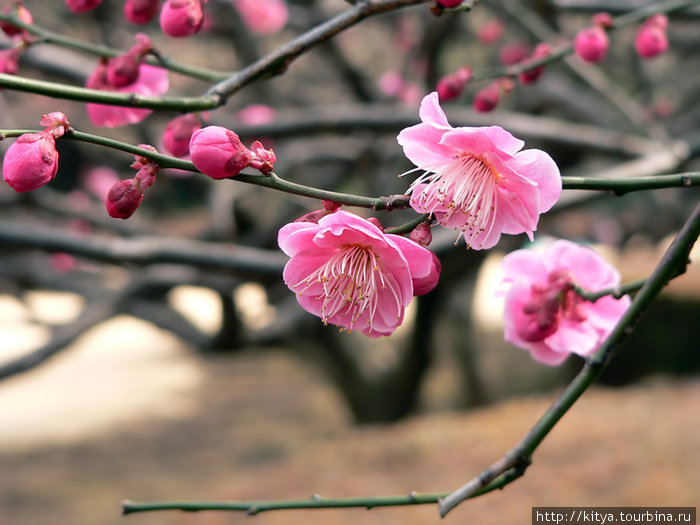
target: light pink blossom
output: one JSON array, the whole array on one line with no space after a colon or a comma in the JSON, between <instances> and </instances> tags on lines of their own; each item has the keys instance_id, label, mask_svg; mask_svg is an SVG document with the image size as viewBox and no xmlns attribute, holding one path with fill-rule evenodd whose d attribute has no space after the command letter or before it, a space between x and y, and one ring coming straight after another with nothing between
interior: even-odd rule
<instances>
[{"instance_id":1,"label":"light pink blossom","mask_svg":"<svg viewBox=\"0 0 700 525\"><path fill-rule=\"evenodd\" d=\"M531 238L536 228L540 214L550 209L559 198L561 191L561 180L558 168L550 156L541 150L531 149L521 151L524 143L499 126L452 128L439 105L437 93L431 93L424 98L420 108L422 123L402 130L397 139L408 159L425 172L412 184L410 204L418 213L432 213L442 226L456 229L470 247L481 249L490 248L497 243L502 233L513 234L525 233Z\"/></svg>"},{"instance_id":2,"label":"light pink blossom","mask_svg":"<svg viewBox=\"0 0 700 525\"><path fill-rule=\"evenodd\" d=\"M577 286L589 292L597 292L619 285L620 277L616 269L591 249L563 240L552 243L544 252L533 250L518 250L507 255L502 264L505 285L504 336L506 340L530 352L534 359L549 365L559 365L572 353L587 357L594 353L612 330L630 304L629 295L616 300L610 296L605 296L594 302L588 301L579 296L573 288Z\"/></svg>"},{"instance_id":3,"label":"light pink blossom","mask_svg":"<svg viewBox=\"0 0 700 525\"><path fill-rule=\"evenodd\" d=\"M139 65L139 74L135 81L127 86L116 88L110 85L107 79L107 67L104 62L100 62L97 68L87 80L86 87L94 89L124 93L135 93L145 96L158 96L164 94L169 88L168 74L166 69L146 64ZM87 112L91 121L95 126L116 127L140 122L150 115L151 110L142 108L114 106L94 103L86 103Z\"/></svg>"},{"instance_id":4,"label":"light pink blossom","mask_svg":"<svg viewBox=\"0 0 700 525\"><path fill-rule=\"evenodd\" d=\"M289 16L287 6L285 0L233 0L233 4L239 12L244 22L251 31L258 34L273 34L277 33L286 25Z\"/></svg>"},{"instance_id":5,"label":"light pink blossom","mask_svg":"<svg viewBox=\"0 0 700 525\"><path fill-rule=\"evenodd\" d=\"M354 214L340 210L322 217L316 222L296 222L285 225L279 232L278 241L280 248L291 258L283 272L284 283L296 294L299 304L307 311L321 318L324 323L334 324L349 330L358 330L371 337L390 335L402 322L405 310L413 296L426 294L436 286L441 265L432 252L404 237L385 233L373 223Z\"/></svg>"}]
</instances>

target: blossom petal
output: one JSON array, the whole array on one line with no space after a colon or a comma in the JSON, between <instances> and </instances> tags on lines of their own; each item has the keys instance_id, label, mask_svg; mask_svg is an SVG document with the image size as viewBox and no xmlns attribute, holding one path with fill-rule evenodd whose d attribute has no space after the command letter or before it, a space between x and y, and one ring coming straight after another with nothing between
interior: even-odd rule
<instances>
[{"instance_id":1,"label":"blossom petal","mask_svg":"<svg viewBox=\"0 0 700 525\"><path fill-rule=\"evenodd\" d=\"M562 184L560 172L555 162L546 152L535 149L527 149L516 154L512 160L508 163L510 168L519 173L523 174L530 180L536 183L539 193L539 213L547 212L559 199L562 191Z\"/></svg>"},{"instance_id":2,"label":"blossom petal","mask_svg":"<svg viewBox=\"0 0 700 525\"><path fill-rule=\"evenodd\" d=\"M437 128L446 129L444 130L452 129L444 112L439 104L439 97L437 92L431 92L422 99L419 111L419 116L424 123Z\"/></svg>"},{"instance_id":3,"label":"blossom petal","mask_svg":"<svg viewBox=\"0 0 700 525\"><path fill-rule=\"evenodd\" d=\"M318 224L306 222L294 222L286 225L281 228L278 233L278 243L283 252L288 256L292 257L305 250L312 244L312 240L319 230Z\"/></svg>"},{"instance_id":4,"label":"blossom petal","mask_svg":"<svg viewBox=\"0 0 700 525\"><path fill-rule=\"evenodd\" d=\"M419 296L427 293L434 289L437 284L441 267L439 259L430 251L411 240L401 236L388 234L387 236L398 245L408 264L413 286L413 295Z\"/></svg>"}]
</instances>

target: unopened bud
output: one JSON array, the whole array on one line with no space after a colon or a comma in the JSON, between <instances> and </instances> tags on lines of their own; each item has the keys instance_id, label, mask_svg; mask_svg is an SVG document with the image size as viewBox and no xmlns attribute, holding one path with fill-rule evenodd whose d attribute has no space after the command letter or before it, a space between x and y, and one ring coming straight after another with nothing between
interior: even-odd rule
<instances>
[{"instance_id":1,"label":"unopened bud","mask_svg":"<svg viewBox=\"0 0 700 525\"><path fill-rule=\"evenodd\" d=\"M144 195L136 179L121 180L113 186L107 194L106 205L108 213L111 217L116 218L127 219L134 213L141 203Z\"/></svg>"}]
</instances>

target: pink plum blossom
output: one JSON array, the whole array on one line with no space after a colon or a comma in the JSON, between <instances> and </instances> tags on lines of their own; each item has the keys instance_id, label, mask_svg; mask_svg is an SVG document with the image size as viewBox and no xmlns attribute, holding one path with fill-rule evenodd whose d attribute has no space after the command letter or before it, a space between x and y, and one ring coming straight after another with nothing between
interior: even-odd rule
<instances>
[{"instance_id":1,"label":"pink plum blossom","mask_svg":"<svg viewBox=\"0 0 700 525\"><path fill-rule=\"evenodd\" d=\"M492 44L498 41L504 33L505 27L501 20L497 18L493 18L481 26L480 27L477 32L477 37L480 42L487 45Z\"/></svg>"},{"instance_id":2,"label":"pink plum blossom","mask_svg":"<svg viewBox=\"0 0 700 525\"><path fill-rule=\"evenodd\" d=\"M629 295L616 300L610 296L605 296L592 303L577 294L574 287L579 287L589 292L597 292L620 285L620 277L616 269L591 249L563 240L557 240L543 252L534 250L518 250L507 255L502 262L505 290L504 326L506 340L530 352L534 359L549 365L559 365L572 353L585 357L594 353L612 330L630 304Z\"/></svg>"},{"instance_id":3,"label":"pink plum blossom","mask_svg":"<svg viewBox=\"0 0 700 525\"><path fill-rule=\"evenodd\" d=\"M166 69L146 64L140 64L137 78L132 84L122 87L116 88L109 84L107 77L107 67L104 62L100 62L97 68L87 80L86 87L94 89L124 93L135 93L145 96L158 96L164 94L169 88L168 74ZM87 112L91 121L95 126L116 127L140 122L150 115L151 110L142 108L114 106L94 103L86 103Z\"/></svg>"},{"instance_id":4,"label":"pink plum blossom","mask_svg":"<svg viewBox=\"0 0 700 525\"><path fill-rule=\"evenodd\" d=\"M236 115L237 120L246 125L257 125L266 124L274 121L276 114L276 110L270 106L262 104L251 104L238 111Z\"/></svg>"},{"instance_id":5,"label":"pink plum blossom","mask_svg":"<svg viewBox=\"0 0 700 525\"><path fill-rule=\"evenodd\" d=\"M137 33L135 36L137 43L124 54L109 59L107 63L106 76L108 84L114 88L119 88L128 86L132 84L138 79L140 66L145 55L153 51L153 47L149 37L142 33Z\"/></svg>"},{"instance_id":6,"label":"pink plum blossom","mask_svg":"<svg viewBox=\"0 0 700 525\"><path fill-rule=\"evenodd\" d=\"M158 13L159 4L159 0L126 0L124 7L124 14L129 22L140 25L146 24L153 20Z\"/></svg>"},{"instance_id":7,"label":"pink plum blossom","mask_svg":"<svg viewBox=\"0 0 700 525\"><path fill-rule=\"evenodd\" d=\"M307 311L321 318L322 322L333 324L349 330L358 330L371 337L390 335L402 322L406 308L413 296L426 294L437 285L441 264L431 251L404 237L386 233L372 222L349 212L340 210L322 217L316 222L294 222L286 225L279 231L278 240L280 248L291 258L283 272L284 283L296 294L299 304Z\"/></svg>"},{"instance_id":8,"label":"pink plum blossom","mask_svg":"<svg viewBox=\"0 0 700 525\"><path fill-rule=\"evenodd\" d=\"M160 25L163 32L169 36L177 38L187 37L196 34L202 27L204 20L203 4L206 0L167 0L161 9L160 18Z\"/></svg>"},{"instance_id":9,"label":"pink plum blossom","mask_svg":"<svg viewBox=\"0 0 700 525\"><path fill-rule=\"evenodd\" d=\"M85 177L84 185L88 192L93 195L101 201L105 200L112 186L119 182L119 176L116 170L107 166L98 166L90 170Z\"/></svg>"},{"instance_id":10,"label":"pink plum blossom","mask_svg":"<svg viewBox=\"0 0 700 525\"><path fill-rule=\"evenodd\" d=\"M518 75L519 81L523 84L529 84L533 83L541 76L544 71L544 66L540 65L523 71ZM551 46L548 44L543 42L538 44L533 51L532 55L527 60L528 62L543 59L551 55L552 51Z\"/></svg>"},{"instance_id":11,"label":"pink plum blossom","mask_svg":"<svg viewBox=\"0 0 700 525\"><path fill-rule=\"evenodd\" d=\"M233 0L233 4L239 12L244 22L251 31L258 34L276 34L286 25L289 16L287 6L285 0Z\"/></svg>"},{"instance_id":12,"label":"pink plum blossom","mask_svg":"<svg viewBox=\"0 0 700 525\"><path fill-rule=\"evenodd\" d=\"M97 7L101 4L102 0L65 0L67 7L74 13L78 14L82 13L87 12Z\"/></svg>"},{"instance_id":13,"label":"pink plum blossom","mask_svg":"<svg viewBox=\"0 0 700 525\"><path fill-rule=\"evenodd\" d=\"M478 249L485 249L495 246L502 233L513 234L525 233L531 238L536 228L540 214L550 209L559 198L562 186L558 168L549 155L538 149L521 150L524 143L499 126L452 128L439 105L437 93L431 93L423 99L419 112L422 122L400 132L397 139L408 159L425 172L410 187L410 204L418 213L432 213L440 225L458 230L469 246Z\"/></svg>"},{"instance_id":14,"label":"pink plum blossom","mask_svg":"<svg viewBox=\"0 0 700 525\"><path fill-rule=\"evenodd\" d=\"M216 179L221 179L235 176L243 169L249 165L253 157L253 152L244 146L236 133L226 128L218 126L208 126L193 132L189 146L191 159L197 169L210 177Z\"/></svg>"}]
</instances>

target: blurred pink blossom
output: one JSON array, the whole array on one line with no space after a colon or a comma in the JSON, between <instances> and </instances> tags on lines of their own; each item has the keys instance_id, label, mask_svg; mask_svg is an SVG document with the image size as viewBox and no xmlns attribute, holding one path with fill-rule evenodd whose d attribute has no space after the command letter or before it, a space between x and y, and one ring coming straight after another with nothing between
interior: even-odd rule
<instances>
[{"instance_id":1,"label":"blurred pink blossom","mask_svg":"<svg viewBox=\"0 0 700 525\"><path fill-rule=\"evenodd\" d=\"M647 19L638 30L635 39L635 49L640 57L645 58L650 58L663 53L668 49L668 38L667 34L668 20L666 16L662 14L656 14Z\"/></svg>"},{"instance_id":2,"label":"blurred pink blossom","mask_svg":"<svg viewBox=\"0 0 700 525\"><path fill-rule=\"evenodd\" d=\"M543 252L532 250L518 250L507 255L502 264L505 286L504 335L506 340L530 352L534 359L549 365L559 365L572 353L587 357L595 352L612 330L630 304L630 299L627 295L618 300L606 295L594 302L587 301L577 294L574 287L578 286L589 292L596 292L619 285L620 277L616 269L593 250L565 240L557 240Z\"/></svg>"},{"instance_id":3,"label":"blurred pink blossom","mask_svg":"<svg viewBox=\"0 0 700 525\"><path fill-rule=\"evenodd\" d=\"M87 191L101 201L105 200L109 191L119 180L119 176L116 170L107 166L99 166L90 170L85 177L84 184Z\"/></svg>"},{"instance_id":4,"label":"blurred pink blossom","mask_svg":"<svg viewBox=\"0 0 700 525\"><path fill-rule=\"evenodd\" d=\"M464 237L467 245L477 249L485 249L495 246L502 233L513 234L525 233L531 238L536 229L540 214L550 209L559 198L562 185L558 168L549 155L541 150L531 149L521 151L524 143L499 126L452 128L439 105L437 93L431 93L422 100L419 113L423 122L400 132L397 139L408 159L424 172L410 187L410 204L418 213L432 213L440 225L459 230L459 237Z\"/></svg>"},{"instance_id":5,"label":"blurred pink blossom","mask_svg":"<svg viewBox=\"0 0 700 525\"><path fill-rule=\"evenodd\" d=\"M187 113L171 120L166 126L164 131L162 140L165 150L176 157L186 157L189 153L189 145L193 133L201 128L202 124L199 116L194 113Z\"/></svg>"},{"instance_id":6,"label":"blurred pink blossom","mask_svg":"<svg viewBox=\"0 0 700 525\"><path fill-rule=\"evenodd\" d=\"M440 101L445 102L457 98L462 92L466 83L472 78L472 70L468 67L463 67L452 73L444 76L438 81L436 88Z\"/></svg>"},{"instance_id":7,"label":"blurred pink blossom","mask_svg":"<svg viewBox=\"0 0 700 525\"><path fill-rule=\"evenodd\" d=\"M134 24L142 25L148 23L153 20L158 13L159 5L159 0L126 0L124 7L124 13L127 20Z\"/></svg>"},{"instance_id":8,"label":"blurred pink blossom","mask_svg":"<svg viewBox=\"0 0 700 525\"><path fill-rule=\"evenodd\" d=\"M29 10L20 4L14 3L6 6L2 11L5 14L11 14L14 9L14 14L23 22L27 24L33 24L33 18ZM8 36L12 37L12 36L24 34L25 30L5 21L0 21L0 29Z\"/></svg>"},{"instance_id":9,"label":"blurred pink blossom","mask_svg":"<svg viewBox=\"0 0 700 525\"><path fill-rule=\"evenodd\" d=\"M493 18L481 26L480 27L477 32L477 37L480 42L484 44L492 44L498 41L503 34L505 27L499 18Z\"/></svg>"},{"instance_id":10,"label":"blurred pink blossom","mask_svg":"<svg viewBox=\"0 0 700 525\"><path fill-rule=\"evenodd\" d=\"M595 63L603 60L607 53L609 46L609 39L606 31L612 26L612 19L609 13L596 13L592 18L592 26L579 31L574 40L574 50L577 56L582 60Z\"/></svg>"},{"instance_id":11,"label":"blurred pink blossom","mask_svg":"<svg viewBox=\"0 0 700 525\"><path fill-rule=\"evenodd\" d=\"M240 110L236 114L237 120L243 124L248 125L259 125L268 123L274 121L276 115L276 111L273 107L262 104L251 104Z\"/></svg>"},{"instance_id":12,"label":"blurred pink blossom","mask_svg":"<svg viewBox=\"0 0 700 525\"><path fill-rule=\"evenodd\" d=\"M233 4L240 14L243 20L247 26L252 32L260 34L273 34L277 33L286 25L289 15L287 6L285 0L232 0Z\"/></svg>"},{"instance_id":13,"label":"blurred pink blossom","mask_svg":"<svg viewBox=\"0 0 700 525\"><path fill-rule=\"evenodd\" d=\"M102 0L65 0L65 2L68 7L72 12L77 14L87 12L97 7L101 4Z\"/></svg>"},{"instance_id":14,"label":"blurred pink blossom","mask_svg":"<svg viewBox=\"0 0 700 525\"><path fill-rule=\"evenodd\" d=\"M390 335L402 323L406 307L414 296L426 294L437 285L441 264L431 251L404 237L385 233L375 223L348 212L340 210L322 217L316 222L295 222L285 225L280 231L278 237L279 246L291 258L283 272L284 283L297 295L298 303L307 311L321 318L324 323L334 324L348 330L358 330L371 337Z\"/></svg>"},{"instance_id":15,"label":"blurred pink blossom","mask_svg":"<svg viewBox=\"0 0 700 525\"><path fill-rule=\"evenodd\" d=\"M140 64L138 76L132 84L119 88L115 88L109 84L106 74L107 68L104 62L100 62L97 68L87 80L86 87L94 89L124 93L136 93L146 96L156 96L164 94L169 87L168 73L166 69L146 64ZM92 103L86 103L87 112L91 121L95 126L116 127L140 122L150 115L151 110L133 107L124 107Z\"/></svg>"}]
</instances>

